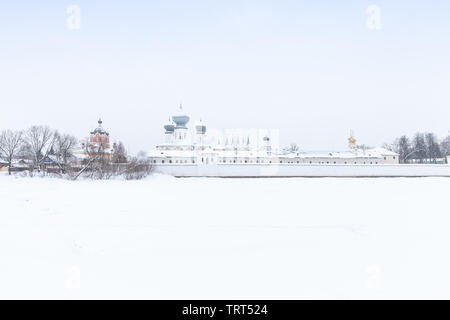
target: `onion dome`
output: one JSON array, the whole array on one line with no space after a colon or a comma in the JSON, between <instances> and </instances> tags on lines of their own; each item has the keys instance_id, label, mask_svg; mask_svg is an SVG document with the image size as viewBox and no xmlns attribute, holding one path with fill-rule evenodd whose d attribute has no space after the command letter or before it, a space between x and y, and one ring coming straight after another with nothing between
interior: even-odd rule
<instances>
[{"instance_id":1,"label":"onion dome","mask_svg":"<svg viewBox=\"0 0 450 320\"><path fill-rule=\"evenodd\" d=\"M184 114L182 109L182 105L180 104L179 112L171 118L176 125L176 128L179 129L179 128L183 129L187 129L186 125L189 121L190 120L189 116L188 116Z\"/></svg>"},{"instance_id":2,"label":"onion dome","mask_svg":"<svg viewBox=\"0 0 450 320\"><path fill-rule=\"evenodd\" d=\"M102 124L103 123L101 119L99 119L98 122L98 126L95 130L90 133L93 134L104 134L109 135L109 133L108 133L103 129Z\"/></svg>"},{"instance_id":3,"label":"onion dome","mask_svg":"<svg viewBox=\"0 0 450 320\"><path fill-rule=\"evenodd\" d=\"M356 149L356 139L354 137L353 131L350 132L350 137L348 139L349 149Z\"/></svg>"},{"instance_id":4,"label":"onion dome","mask_svg":"<svg viewBox=\"0 0 450 320\"><path fill-rule=\"evenodd\" d=\"M167 131L164 133L168 134L172 134L174 131L175 126L172 121L171 122L169 118L169 122L168 122L164 125L164 129Z\"/></svg>"},{"instance_id":5,"label":"onion dome","mask_svg":"<svg viewBox=\"0 0 450 320\"><path fill-rule=\"evenodd\" d=\"M195 125L196 133L199 134L205 134L206 132L206 125L203 124L201 118L198 122L197 121Z\"/></svg>"}]
</instances>

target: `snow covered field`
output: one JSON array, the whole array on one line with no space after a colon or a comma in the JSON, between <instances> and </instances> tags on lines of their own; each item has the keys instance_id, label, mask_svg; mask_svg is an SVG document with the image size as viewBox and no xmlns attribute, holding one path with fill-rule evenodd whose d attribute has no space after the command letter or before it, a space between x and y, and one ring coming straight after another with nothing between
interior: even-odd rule
<instances>
[{"instance_id":1,"label":"snow covered field","mask_svg":"<svg viewBox=\"0 0 450 320\"><path fill-rule=\"evenodd\" d=\"M0 298L139 298L162 299L221 299L380 298L450 298L450 214L448 197L450 186L450 178L392 178L366 179L336 178L310 179L209 179L203 178L179 179L163 176L154 176L142 181L70 181L46 178L13 178L2 174L0 178Z\"/></svg>"}]
</instances>

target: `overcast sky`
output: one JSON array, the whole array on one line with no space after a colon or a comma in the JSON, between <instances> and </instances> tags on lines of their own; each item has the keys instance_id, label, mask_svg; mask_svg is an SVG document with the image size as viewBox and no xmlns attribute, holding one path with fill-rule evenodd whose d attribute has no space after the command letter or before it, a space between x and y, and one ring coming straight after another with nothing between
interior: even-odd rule
<instances>
[{"instance_id":1,"label":"overcast sky","mask_svg":"<svg viewBox=\"0 0 450 320\"><path fill-rule=\"evenodd\" d=\"M181 102L193 121L201 117L207 125L216 128L261 128L280 129L281 144L296 142L305 150L345 150L350 129L354 130L359 143L377 146L402 134L412 134L418 130L430 130L444 137L450 128L450 1L325 1L265 0L93 1L16 1L1 1L0 10L0 128L25 128L33 124L45 124L83 139L94 128L100 114L113 140L121 140L134 152L151 149L163 139L163 124ZM369 6L375 4L381 9L379 29L367 25ZM74 28L74 14L66 11L72 3L80 8L80 29Z\"/></svg>"}]
</instances>

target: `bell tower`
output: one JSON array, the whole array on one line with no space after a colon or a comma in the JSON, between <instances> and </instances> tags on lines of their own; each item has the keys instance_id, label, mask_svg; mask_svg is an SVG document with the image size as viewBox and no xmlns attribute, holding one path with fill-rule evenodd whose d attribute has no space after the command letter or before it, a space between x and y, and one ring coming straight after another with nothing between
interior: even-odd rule
<instances>
[{"instance_id":1,"label":"bell tower","mask_svg":"<svg viewBox=\"0 0 450 320\"><path fill-rule=\"evenodd\" d=\"M356 148L356 139L354 138L354 134L352 130L350 132L350 137L348 139L348 146L350 150L355 150Z\"/></svg>"},{"instance_id":2,"label":"bell tower","mask_svg":"<svg viewBox=\"0 0 450 320\"><path fill-rule=\"evenodd\" d=\"M109 149L110 147L110 140L109 133L105 131L102 125L103 122L100 118L98 121L98 127L91 132L90 135L90 142L92 145L99 146L101 145L104 149Z\"/></svg>"}]
</instances>

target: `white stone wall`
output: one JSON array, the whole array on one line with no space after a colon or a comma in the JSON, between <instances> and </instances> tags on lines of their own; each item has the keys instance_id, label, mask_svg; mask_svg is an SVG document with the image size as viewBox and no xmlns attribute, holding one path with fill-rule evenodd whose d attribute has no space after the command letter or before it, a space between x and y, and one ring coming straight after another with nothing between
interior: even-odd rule
<instances>
[{"instance_id":1,"label":"white stone wall","mask_svg":"<svg viewBox=\"0 0 450 320\"><path fill-rule=\"evenodd\" d=\"M433 177L437 176L450 177L450 165L419 164L387 164L369 165L359 164L355 165L335 164L324 165L320 164L253 164L240 165L233 164L217 164L158 164L154 165L154 172L183 177Z\"/></svg>"},{"instance_id":2,"label":"white stone wall","mask_svg":"<svg viewBox=\"0 0 450 320\"><path fill-rule=\"evenodd\" d=\"M202 155L204 156L174 157L159 157L151 158L151 162L160 164L163 160L165 164L172 163L172 164L181 163L201 163L203 158L203 163L210 162L225 164L294 164L319 164L323 165L342 164L346 165L357 164L367 165L388 164L398 164L398 156L388 156L380 158L322 158L289 158L281 156L279 157L263 157L259 158L249 157L220 157L209 155Z\"/></svg>"}]
</instances>

